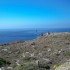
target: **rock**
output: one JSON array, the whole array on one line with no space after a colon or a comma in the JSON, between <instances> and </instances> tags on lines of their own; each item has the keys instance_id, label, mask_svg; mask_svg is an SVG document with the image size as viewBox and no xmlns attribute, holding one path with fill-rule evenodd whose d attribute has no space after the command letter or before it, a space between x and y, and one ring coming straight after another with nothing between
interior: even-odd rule
<instances>
[{"instance_id":1,"label":"rock","mask_svg":"<svg viewBox=\"0 0 70 70\"><path fill-rule=\"evenodd\" d=\"M7 49L3 49L1 50L7 52L9 50Z\"/></svg>"},{"instance_id":2,"label":"rock","mask_svg":"<svg viewBox=\"0 0 70 70\"><path fill-rule=\"evenodd\" d=\"M29 52L26 52L26 54L29 54Z\"/></svg>"},{"instance_id":3,"label":"rock","mask_svg":"<svg viewBox=\"0 0 70 70\"><path fill-rule=\"evenodd\" d=\"M48 48L48 52L52 51L50 50L52 49Z\"/></svg>"},{"instance_id":4,"label":"rock","mask_svg":"<svg viewBox=\"0 0 70 70\"><path fill-rule=\"evenodd\" d=\"M26 52L25 55L25 57L30 57L31 56L29 52Z\"/></svg>"},{"instance_id":5,"label":"rock","mask_svg":"<svg viewBox=\"0 0 70 70\"><path fill-rule=\"evenodd\" d=\"M12 52L13 51L8 51L8 54L11 54Z\"/></svg>"},{"instance_id":6,"label":"rock","mask_svg":"<svg viewBox=\"0 0 70 70\"><path fill-rule=\"evenodd\" d=\"M31 57L34 57L34 53L33 54L32 52Z\"/></svg>"},{"instance_id":7,"label":"rock","mask_svg":"<svg viewBox=\"0 0 70 70\"><path fill-rule=\"evenodd\" d=\"M38 65L39 60L34 61L36 62L36 65Z\"/></svg>"},{"instance_id":8,"label":"rock","mask_svg":"<svg viewBox=\"0 0 70 70\"><path fill-rule=\"evenodd\" d=\"M62 49L57 52L59 53L63 52L62 51Z\"/></svg>"},{"instance_id":9,"label":"rock","mask_svg":"<svg viewBox=\"0 0 70 70\"><path fill-rule=\"evenodd\" d=\"M46 35L50 35L50 32L47 32Z\"/></svg>"},{"instance_id":10,"label":"rock","mask_svg":"<svg viewBox=\"0 0 70 70\"><path fill-rule=\"evenodd\" d=\"M1 67L1 70L5 70L5 68L3 67Z\"/></svg>"},{"instance_id":11,"label":"rock","mask_svg":"<svg viewBox=\"0 0 70 70\"><path fill-rule=\"evenodd\" d=\"M16 63L19 67L20 66L19 61L18 59L16 62Z\"/></svg>"},{"instance_id":12,"label":"rock","mask_svg":"<svg viewBox=\"0 0 70 70\"><path fill-rule=\"evenodd\" d=\"M12 70L14 68L12 67L7 67L8 70Z\"/></svg>"},{"instance_id":13,"label":"rock","mask_svg":"<svg viewBox=\"0 0 70 70\"><path fill-rule=\"evenodd\" d=\"M25 57L25 54L23 52L22 57Z\"/></svg>"},{"instance_id":14,"label":"rock","mask_svg":"<svg viewBox=\"0 0 70 70\"><path fill-rule=\"evenodd\" d=\"M37 54L40 56L42 56L42 53Z\"/></svg>"},{"instance_id":15,"label":"rock","mask_svg":"<svg viewBox=\"0 0 70 70\"><path fill-rule=\"evenodd\" d=\"M32 45L33 48L36 48L34 47L36 46Z\"/></svg>"},{"instance_id":16,"label":"rock","mask_svg":"<svg viewBox=\"0 0 70 70\"><path fill-rule=\"evenodd\" d=\"M43 58L43 60L45 60L47 62L51 61L50 60L46 58Z\"/></svg>"}]
</instances>

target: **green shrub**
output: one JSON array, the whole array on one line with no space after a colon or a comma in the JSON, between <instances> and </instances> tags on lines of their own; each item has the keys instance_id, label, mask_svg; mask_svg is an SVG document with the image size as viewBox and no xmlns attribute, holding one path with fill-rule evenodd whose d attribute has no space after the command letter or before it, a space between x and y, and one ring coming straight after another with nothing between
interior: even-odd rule
<instances>
[{"instance_id":1,"label":"green shrub","mask_svg":"<svg viewBox=\"0 0 70 70\"><path fill-rule=\"evenodd\" d=\"M65 56L69 56L70 58L70 51L67 51L65 54Z\"/></svg>"},{"instance_id":2,"label":"green shrub","mask_svg":"<svg viewBox=\"0 0 70 70\"><path fill-rule=\"evenodd\" d=\"M50 66L46 64L47 65L39 65L39 68L50 69Z\"/></svg>"},{"instance_id":3,"label":"green shrub","mask_svg":"<svg viewBox=\"0 0 70 70\"><path fill-rule=\"evenodd\" d=\"M5 60L6 59L0 58L0 67L8 65L12 64L10 62Z\"/></svg>"},{"instance_id":4,"label":"green shrub","mask_svg":"<svg viewBox=\"0 0 70 70\"><path fill-rule=\"evenodd\" d=\"M38 66L37 66L33 64L27 63L28 64L24 64L20 66L15 68L14 70L39 70Z\"/></svg>"}]
</instances>

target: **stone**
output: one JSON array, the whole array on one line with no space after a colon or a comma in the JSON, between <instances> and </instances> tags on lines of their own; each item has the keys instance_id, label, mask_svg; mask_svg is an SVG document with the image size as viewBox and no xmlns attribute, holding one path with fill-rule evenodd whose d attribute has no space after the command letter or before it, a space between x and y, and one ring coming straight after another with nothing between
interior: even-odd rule
<instances>
[{"instance_id":1,"label":"stone","mask_svg":"<svg viewBox=\"0 0 70 70\"><path fill-rule=\"evenodd\" d=\"M23 52L22 56L25 57L25 54Z\"/></svg>"},{"instance_id":2,"label":"stone","mask_svg":"<svg viewBox=\"0 0 70 70\"><path fill-rule=\"evenodd\" d=\"M19 61L18 59L16 62L16 63L19 67L20 66Z\"/></svg>"},{"instance_id":3,"label":"stone","mask_svg":"<svg viewBox=\"0 0 70 70\"><path fill-rule=\"evenodd\" d=\"M32 52L31 57L34 57L34 53L33 54Z\"/></svg>"},{"instance_id":4,"label":"stone","mask_svg":"<svg viewBox=\"0 0 70 70\"><path fill-rule=\"evenodd\" d=\"M14 68L12 67L7 67L8 70L10 69L11 70Z\"/></svg>"},{"instance_id":5,"label":"stone","mask_svg":"<svg viewBox=\"0 0 70 70\"><path fill-rule=\"evenodd\" d=\"M52 51L50 50L52 49L48 48L48 52Z\"/></svg>"},{"instance_id":6,"label":"stone","mask_svg":"<svg viewBox=\"0 0 70 70\"><path fill-rule=\"evenodd\" d=\"M6 52L7 51L9 50L7 49L1 49Z\"/></svg>"}]
</instances>

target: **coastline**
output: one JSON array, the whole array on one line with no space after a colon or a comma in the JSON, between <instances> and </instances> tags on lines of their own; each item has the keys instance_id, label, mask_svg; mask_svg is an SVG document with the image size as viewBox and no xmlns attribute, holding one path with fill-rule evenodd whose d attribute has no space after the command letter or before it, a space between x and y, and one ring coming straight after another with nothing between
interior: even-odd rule
<instances>
[{"instance_id":1,"label":"coastline","mask_svg":"<svg viewBox=\"0 0 70 70\"><path fill-rule=\"evenodd\" d=\"M0 57L9 61L10 61L11 65L10 65L12 68L12 70L17 70L17 66L18 68L18 70L19 70L20 67L20 70L23 66L23 70L25 67L26 69L30 67L33 69L34 69L33 66L36 67L37 70L39 67L44 70L45 70L47 64L48 68L49 68L53 70L54 70L56 69L53 69L55 64L57 67L66 62L70 59L70 32L60 32L58 33L47 33L40 36L35 39L26 41L17 41L6 44L4 44L0 45ZM8 68L9 66L5 67L3 68Z\"/></svg>"},{"instance_id":2,"label":"coastline","mask_svg":"<svg viewBox=\"0 0 70 70\"><path fill-rule=\"evenodd\" d=\"M14 40L10 42L6 43L2 43L2 45L0 42L0 46L3 45L1 46L6 45L7 45L19 43L24 43L26 41L31 41L41 37L41 32L36 38L29 40L18 40L14 41ZM45 33L42 32L43 36L48 35L57 35L62 34L66 34L70 33L70 32L49 32L51 34L48 34L48 32Z\"/></svg>"}]
</instances>

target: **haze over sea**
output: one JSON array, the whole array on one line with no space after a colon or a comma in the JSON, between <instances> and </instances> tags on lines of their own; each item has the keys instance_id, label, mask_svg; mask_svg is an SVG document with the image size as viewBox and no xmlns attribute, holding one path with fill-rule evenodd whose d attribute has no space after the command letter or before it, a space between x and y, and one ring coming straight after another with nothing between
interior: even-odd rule
<instances>
[{"instance_id":1,"label":"haze over sea","mask_svg":"<svg viewBox=\"0 0 70 70\"><path fill-rule=\"evenodd\" d=\"M30 40L34 39L40 35L41 33L54 32L70 32L70 28L56 28L52 29L53 28L49 29L26 29L22 30L24 29L16 30L0 30L0 44L12 42L20 40Z\"/></svg>"}]
</instances>

